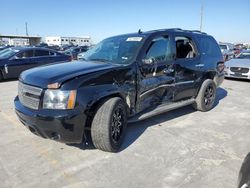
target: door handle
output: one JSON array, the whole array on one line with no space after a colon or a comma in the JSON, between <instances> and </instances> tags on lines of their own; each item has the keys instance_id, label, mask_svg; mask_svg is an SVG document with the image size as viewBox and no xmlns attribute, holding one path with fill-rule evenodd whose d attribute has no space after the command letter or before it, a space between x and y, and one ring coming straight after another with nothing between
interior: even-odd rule
<instances>
[{"instance_id":1,"label":"door handle","mask_svg":"<svg viewBox=\"0 0 250 188\"><path fill-rule=\"evenodd\" d=\"M196 64L195 66L200 68L205 66L203 65L205 64Z\"/></svg>"}]
</instances>

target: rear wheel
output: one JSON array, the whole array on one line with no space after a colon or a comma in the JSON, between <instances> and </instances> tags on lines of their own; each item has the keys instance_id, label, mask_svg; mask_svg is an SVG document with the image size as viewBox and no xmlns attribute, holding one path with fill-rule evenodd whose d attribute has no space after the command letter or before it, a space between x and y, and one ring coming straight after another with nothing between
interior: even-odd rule
<instances>
[{"instance_id":1,"label":"rear wheel","mask_svg":"<svg viewBox=\"0 0 250 188\"><path fill-rule=\"evenodd\" d=\"M208 79L204 81L196 98L196 100L193 106L196 110L203 111L203 112L211 110L214 106L216 94L216 86L213 80L209 79Z\"/></svg>"},{"instance_id":2,"label":"rear wheel","mask_svg":"<svg viewBox=\"0 0 250 188\"><path fill-rule=\"evenodd\" d=\"M92 122L91 131L91 135L94 146L99 149L104 151L113 152L117 152L120 148L125 135L127 123L127 117L126 108L124 103L122 99L118 97L115 97L110 99L103 103L97 111Z\"/></svg>"}]
</instances>

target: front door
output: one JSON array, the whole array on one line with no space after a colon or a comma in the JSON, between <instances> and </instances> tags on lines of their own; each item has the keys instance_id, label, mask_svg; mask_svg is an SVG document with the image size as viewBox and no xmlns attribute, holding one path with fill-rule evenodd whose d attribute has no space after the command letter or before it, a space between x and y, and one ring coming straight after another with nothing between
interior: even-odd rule
<instances>
[{"instance_id":1,"label":"front door","mask_svg":"<svg viewBox=\"0 0 250 188\"><path fill-rule=\"evenodd\" d=\"M174 86L174 62L172 58L173 57L170 37L166 34L167 35L159 35L147 40L143 48L144 50L142 53L141 59L139 62L139 69L138 96L137 111L141 111L154 106L173 100Z\"/></svg>"}]
</instances>

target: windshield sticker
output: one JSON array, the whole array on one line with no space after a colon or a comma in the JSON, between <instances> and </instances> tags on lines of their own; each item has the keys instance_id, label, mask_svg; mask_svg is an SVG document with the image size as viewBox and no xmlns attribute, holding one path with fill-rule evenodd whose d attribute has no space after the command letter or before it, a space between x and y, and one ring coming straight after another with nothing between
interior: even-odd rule
<instances>
[{"instance_id":1,"label":"windshield sticker","mask_svg":"<svg viewBox=\"0 0 250 188\"><path fill-rule=\"evenodd\" d=\"M144 38L141 37L129 37L129 39L128 37L126 41L130 41L139 42Z\"/></svg>"}]
</instances>

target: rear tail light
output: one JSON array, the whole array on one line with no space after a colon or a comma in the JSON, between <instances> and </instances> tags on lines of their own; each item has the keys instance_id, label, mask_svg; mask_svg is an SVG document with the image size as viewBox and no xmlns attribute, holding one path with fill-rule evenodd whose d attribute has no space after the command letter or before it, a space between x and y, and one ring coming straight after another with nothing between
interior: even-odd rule
<instances>
[{"instance_id":1,"label":"rear tail light","mask_svg":"<svg viewBox=\"0 0 250 188\"><path fill-rule=\"evenodd\" d=\"M225 68L225 66L224 62L220 62L217 64L217 68L219 72L223 72Z\"/></svg>"}]
</instances>

